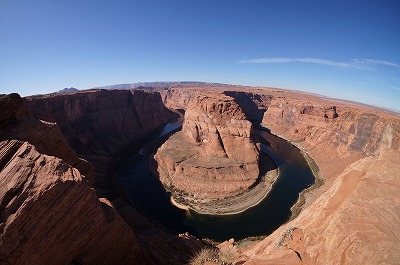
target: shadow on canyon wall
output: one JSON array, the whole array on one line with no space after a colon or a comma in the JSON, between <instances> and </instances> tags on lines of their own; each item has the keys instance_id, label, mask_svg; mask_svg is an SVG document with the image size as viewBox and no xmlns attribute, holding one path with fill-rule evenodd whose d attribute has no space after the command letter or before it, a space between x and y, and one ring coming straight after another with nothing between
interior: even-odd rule
<instances>
[{"instance_id":1,"label":"shadow on canyon wall","mask_svg":"<svg viewBox=\"0 0 400 265\"><path fill-rule=\"evenodd\" d=\"M233 97L237 103L242 109L245 114L250 121L254 123L259 123L262 121L264 114L267 110L272 98L266 97L263 95L246 92L234 91L224 91L225 95Z\"/></svg>"}]
</instances>

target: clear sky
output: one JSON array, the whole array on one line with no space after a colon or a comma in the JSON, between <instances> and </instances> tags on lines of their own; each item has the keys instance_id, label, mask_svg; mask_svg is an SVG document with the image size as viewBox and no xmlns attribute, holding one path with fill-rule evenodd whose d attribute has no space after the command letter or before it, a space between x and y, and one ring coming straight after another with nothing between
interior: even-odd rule
<instances>
[{"instance_id":1,"label":"clear sky","mask_svg":"<svg viewBox=\"0 0 400 265\"><path fill-rule=\"evenodd\" d=\"M141 1L81 0L0 0L0 93L19 92L22 96L52 92L68 87L86 89L98 86L147 81L199 81L249 85L271 86L312 92L400 110L400 1L308 0L258 0L237 1L229 0L145 0Z\"/></svg>"}]
</instances>

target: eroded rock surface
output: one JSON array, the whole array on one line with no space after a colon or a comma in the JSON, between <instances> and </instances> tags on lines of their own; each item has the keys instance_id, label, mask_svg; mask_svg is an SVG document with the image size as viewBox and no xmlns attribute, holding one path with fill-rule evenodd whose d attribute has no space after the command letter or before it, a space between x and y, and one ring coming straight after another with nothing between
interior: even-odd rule
<instances>
[{"instance_id":1,"label":"eroded rock surface","mask_svg":"<svg viewBox=\"0 0 400 265\"><path fill-rule=\"evenodd\" d=\"M398 227L400 226L400 213L397 208L400 179L399 171L400 147L400 116L393 113L364 106L320 98L303 93L271 91L274 97L263 118L263 124L273 132L293 142L316 162L319 181L324 182L323 186L305 193L303 211L293 220L284 225L262 241L242 249L240 260L246 264L391 264L399 263L398 251L399 239Z\"/></svg>"},{"instance_id":2,"label":"eroded rock surface","mask_svg":"<svg viewBox=\"0 0 400 265\"><path fill-rule=\"evenodd\" d=\"M400 183L400 115L383 110L342 101L322 98L304 93L274 89L260 89L243 89L243 92L259 94L271 99L266 106L262 124L273 132L293 142L314 160L313 168L319 177L317 182L324 185L307 191L303 197L303 211L293 220L284 225L262 241L242 247L240 243L235 248L238 263L251 265L266 264L395 264L400 263L398 247L400 243L399 239L400 215L398 198ZM259 101L251 97L256 106ZM236 90L229 95L238 94Z\"/></svg>"},{"instance_id":3,"label":"eroded rock surface","mask_svg":"<svg viewBox=\"0 0 400 265\"><path fill-rule=\"evenodd\" d=\"M87 264L132 264L138 252L138 247L131 229L116 212L113 206L105 199L99 199L79 171L57 158L38 153L34 147L28 143L14 140L0 142L0 163L2 167L0 175L0 215L1 219L0 230L0 251L1 261L11 264L67 264L74 261Z\"/></svg>"},{"instance_id":4,"label":"eroded rock surface","mask_svg":"<svg viewBox=\"0 0 400 265\"><path fill-rule=\"evenodd\" d=\"M171 117L172 113L165 108L161 100L160 94L155 92L146 92L138 90L92 90L65 94L54 94L29 97L27 104L34 117L49 122L57 123L70 146L82 157L94 164L96 176L96 191L99 196L110 198L115 197L110 187L119 185L112 179L113 162L118 154L128 146L142 139L167 122Z\"/></svg>"},{"instance_id":5,"label":"eroded rock surface","mask_svg":"<svg viewBox=\"0 0 400 265\"><path fill-rule=\"evenodd\" d=\"M89 162L80 159L67 143L56 124L33 119L26 108L24 101L18 94L0 96L0 106L7 112L3 112L0 134L0 262L7 264L67 264L74 262L89 264L132 264L135 260L140 260L139 249L131 228L126 224L109 201L104 198L99 199L91 187L93 180L93 168ZM86 171L87 177L80 173Z\"/></svg>"},{"instance_id":6,"label":"eroded rock surface","mask_svg":"<svg viewBox=\"0 0 400 265\"><path fill-rule=\"evenodd\" d=\"M203 244L190 236L180 236L170 234L143 215L125 196L117 184L111 186L116 180L110 166L118 151L124 149L129 142L141 139L169 119L160 97L153 93L129 92L88 91L63 95L44 95L30 98L31 113L26 109L25 101L16 94L0 96L0 108L6 110L0 114L0 199L0 263L12 264L183 264ZM94 181L93 167L91 163L80 158L70 146L68 140L79 150L90 150L83 155L96 163L96 180L100 176L100 183L104 183L104 190L95 190L91 187ZM34 117L50 119L52 122L32 118ZM99 196L113 194L108 199ZM61 130L55 122L62 124ZM86 139L90 142L80 142Z\"/></svg>"},{"instance_id":7,"label":"eroded rock surface","mask_svg":"<svg viewBox=\"0 0 400 265\"><path fill-rule=\"evenodd\" d=\"M318 99L312 103L304 100L279 98L273 100L263 119L263 123L273 131L295 141L303 141L313 146L328 144L332 149L336 149L339 153L358 152L367 155L378 155L382 148L388 147L396 150L400 150L400 135L398 130L400 127L400 121L396 115L380 113L372 108L352 107L339 103L339 106L332 105L332 102L324 102Z\"/></svg>"},{"instance_id":8,"label":"eroded rock surface","mask_svg":"<svg viewBox=\"0 0 400 265\"><path fill-rule=\"evenodd\" d=\"M94 154L100 169L108 167L111 156L131 140L140 139L143 135L139 128L135 132L141 137L133 139L124 134L124 128L135 128L146 123L146 119L131 126L122 118L113 121L110 112L124 118L128 113L134 120L139 112L131 112L126 109L146 110L146 106L119 97L117 92L94 91L69 94L66 100L53 95L31 98L29 104L37 117L43 120L32 123L33 131L17 130L16 124L30 128L25 118L30 115L21 104L22 100L14 95L0 102L0 138L1 219L0 229L1 233L0 262L25 265L27 256L39 264L80 262L86 264L106 263L112 259L125 263L131 262L130 254L139 248L144 249L139 256L134 254L133 262L144 264L159 264L161 260L171 264L184 263L181 257L195 250L195 241L189 237L172 236L159 229L155 229L151 222L120 197L110 202L96 197L85 176L75 163L77 155L70 152L61 141L54 150L46 150L45 145L52 146L53 139L47 143L32 136L41 131L48 137L57 134L56 121L59 125L69 144L89 157ZM235 88L232 97L249 97L260 110L265 111L263 124L272 131L292 141L315 160L324 184L321 188L310 190L305 196L303 211L294 219L260 242L236 248L238 262L248 264L395 264L400 263L398 255L400 218L398 206L400 160L400 115L373 108L321 98L307 94L276 89L255 89ZM219 139L217 131L205 126L198 133L195 124L201 124L201 120L193 119L187 132L191 132L192 138L185 133L175 139L177 148L184 148L187 143L189 151L179 159L171 159L162 165L165 171L176 172L177 166L199 148L201 154L206 154L206 150L220 159L227 159L229 153L223 144L204 146L207 140ZM188 105L207 89L203 87L183 93L175 91L165 99L170 106L186 109ZM72 238L61 230L76 235L68 226L61 226L65 218L76 230L88 233ZM220 175L216 167L206 183L215 183ZM249 107L249 113L260 114L247 98L241 102ZM118 212L129 225L126 230L111 205L117 205ZM114 244L103 245L103 239L109 242L122 242L118 249L108 249ZM167 158L179 152L171 148L165 148ZM103 238L99 239L92 232L92 228L101 231ZM80 215L95 222L90 227ZM38 237L45 232L50 243ZM71 243L58 251L62 241ZM241 90L261 97L237 93ZM157 120L157 112L146 117ZM129 233L130 226L134 228L134 237ZM53 156L61 156L64 151L63 161ZM227 143L228 148L237 146L232 143ZM9 108L4 108L4 102L9 102ZM38 211L41 218L33 219ZM197 164L192 170L200 170ZM47 253L56 253L52 258ZM110 187L106 180L104 187ZM86 248L83 242L87 243L90 249ZM219 91L225 93L226 87ZM134 132L127 129L127 134Z\"/></svg>"},{"instance_id":9,"label":"eroded rock surface","mask_svg":"<svg viewBox=\"0 0 400 265\"><path fill-rule=\"evenodd\" d=\"M230 97L219 94L217 95L206 95L200 96L190 104L186 111L182 132L178 132L162 145L155 156L157 167L161 182L169 189L174 189L188 193L196 198L207 199L222 198L236 194L249 188L256 180L259 174L258 160L259 156L259 149L252 131L252 125L247 119L239 105Z\"/></svg>"}]
</instances>

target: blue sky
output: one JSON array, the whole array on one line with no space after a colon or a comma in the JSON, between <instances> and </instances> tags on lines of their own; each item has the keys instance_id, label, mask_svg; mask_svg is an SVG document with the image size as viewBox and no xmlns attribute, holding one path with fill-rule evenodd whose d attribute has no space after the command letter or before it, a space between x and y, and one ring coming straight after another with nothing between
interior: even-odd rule
<instances>
[{"instance_id":1,"label":"blue sky","mask_svg":"<svg viewBox=\"0 0 400 265\"><path fill-rule=\"evenodd\" d=\"M301 90L400 110L400 1L395 0L365 1L318 0L290 1L175 0L117 1L72 0L68 1L52 0L0 0L0 93L17 92L24 96L33 94L53 92L71 86L81 89L114 84L147 81L173 81L186 80L251 85L270 86Z\"/></svg>"}]
</instances>

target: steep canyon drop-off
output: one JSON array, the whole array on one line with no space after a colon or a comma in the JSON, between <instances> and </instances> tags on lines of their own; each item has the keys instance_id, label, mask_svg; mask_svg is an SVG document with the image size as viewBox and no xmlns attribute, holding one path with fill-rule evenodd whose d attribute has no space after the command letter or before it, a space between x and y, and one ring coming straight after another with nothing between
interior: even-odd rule
<instances>
[{"instance_id":1,"label":"steep canyon drop-off","mask_svg":"<svg viewBox=\"0 0 400 265\"><path fill-rule=\"evenodd\" d=\"M193 251L201 247L201 243L188 236L174 236L151 222L126 200L112 172L114 157L130 144L141 139L167 122L174 115L162 105L183 109L206 89L189 88L172 89L156 92L98 90L56 95L45 95L28 98L27 103L17 95L1 96L0 133L1 198L0 251L0 262L14 264L67 264L74 262L89 264L184 263ZM235 88L230 89L214 87L206 90L216 95L233 97L250 119L260 121L274 133L292 141L311 156L319 166L319 176L325 183L322 187L305 192L303 210L298 217L281 227L265 239L245 247L236 247L236 258L248 264L301 264L355 264L399 264L400 190L400 115L368 107L329 100L306 94L275 89Z\"/></svg>"}]
</instances>

